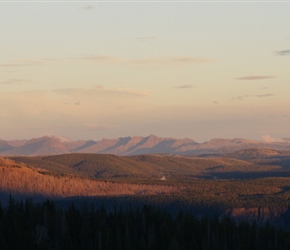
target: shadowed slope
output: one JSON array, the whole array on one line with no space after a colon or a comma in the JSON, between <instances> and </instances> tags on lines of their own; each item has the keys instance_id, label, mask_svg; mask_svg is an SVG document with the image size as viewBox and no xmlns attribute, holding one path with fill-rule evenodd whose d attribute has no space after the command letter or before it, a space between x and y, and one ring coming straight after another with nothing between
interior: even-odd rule
<instances>
[{"instance_id":1,"label":"shadowed slope","mask_svg":"<svg viewBox=\"0 0 290 250\"><path fill-rule=\"evenodd\" d=\"M1 140L0 140L0 153L2 151L6 151L11 149L14 148L5 141Z\"/></svg>"}]
</instances>

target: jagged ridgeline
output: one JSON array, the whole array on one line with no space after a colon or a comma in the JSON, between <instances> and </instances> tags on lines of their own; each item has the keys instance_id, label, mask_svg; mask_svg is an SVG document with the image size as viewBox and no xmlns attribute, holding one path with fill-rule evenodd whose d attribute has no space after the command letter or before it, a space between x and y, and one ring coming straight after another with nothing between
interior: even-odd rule
<instances>
[{"instance_id":1,"label":"jagged ridgeline","mask_svg":"<svg viewBox=\"0 0 290 250\"><path fill-rule=\"evenodd\" d=\"M192 139L186 138L182 139L170 138L163 138L152 135L145 137L137 136L129 137L131 136L112 139L92 140L82 140L74 141L64 137L48 136L27 140L5 141L0 139L0 155L10 156L13 155L29 156L42 155L51 155L71 153L93 153L104 154L127 155L154 154L173 154L186 155L209 154L219 154L230 153L239 150L255 148L256 149L268 149L288 151L290 150L290 139L286 138L277 142L261 141L257 141L238 138L232 139L214 139L201 143L196 142Z\"/></svg>"}]
</instances>

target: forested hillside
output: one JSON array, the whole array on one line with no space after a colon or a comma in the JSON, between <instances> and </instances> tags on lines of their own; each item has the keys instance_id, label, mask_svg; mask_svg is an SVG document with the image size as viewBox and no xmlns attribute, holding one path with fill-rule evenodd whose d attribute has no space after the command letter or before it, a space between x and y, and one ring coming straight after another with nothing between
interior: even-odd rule
<instances>
[{"instance_id":1,"label":"forested hillside","mask_svg":"<svg viewBox=\"0 0 290 250\"><path fill-rule=\"evenodd\" d=\"M181 212L174 218L168 211L146 206L141 209L133 209L129 207L120 210L116 209L110 213L103 208L95 208L84 204L80 209L72 205L66 210L56 208L53 202L47 201L41 204L34 204L28 201L17 203L11 198L8 207L4 209L0 206L0 250L7 250L33 250L44 249L66 250L92 249L97 250L108 249L125 250L142 249L155 250L226 249L247 249L259 250L266 249L285 250L290 249L290 232L267 225L261 226L244 222L237 224L234 220L227 217L220 218L214 217L207 217L197 218L191 214Z\"/></svg>"},{"instance_id":2,"label":"forested hillside","mask_svg":"<svg viewBox=\"0 0 290 250\"><path fill-rule=\"evenodd\" d=\"M0 201L6 204L10 194L15 197L22 198L30 197L37 200L42 200L48 198L63 198L67 197L110 196L139 195L152 195L162 193L162 194L172 192L177 188L164 185L154 185L138 183L114 182L110 182L103 180L94 180L75 175L65 175L43 169L33 168L29 167L23 163L18 163L9 159L4 158L0 158Z\"/></svg>"},{"instance_id":3,"label":"forested hillside","mask_svg":"<svg viewBox=\"0 0 290 250\"><path fill-rule=\"evenodd\" d=\"M7 206L10 194L18 200L30 198L36 201L42 201L48 198L56 200L63 199L72 199L76 202L89 199L91 204L101 200L108 204L119 203L125 200L127 204L134 203L139 205L144 204L161 206L175 212L179 209L197 214L227 214L239 220L244 219L262 224L268 221L272 224L286 228L290 227L289 212L290 191L289 184L289 167L285 166L286 161L280 164L276 154L271 158L260 159L263 162L248 160L242 160L244 153L237 153L237 158L217 157L190 157L171 155L153 155L123 156L87 154L69 154L53 156L0 158L0 201ZM278 165L273 165L274 160Z\"/></svg>"}]
</instances>

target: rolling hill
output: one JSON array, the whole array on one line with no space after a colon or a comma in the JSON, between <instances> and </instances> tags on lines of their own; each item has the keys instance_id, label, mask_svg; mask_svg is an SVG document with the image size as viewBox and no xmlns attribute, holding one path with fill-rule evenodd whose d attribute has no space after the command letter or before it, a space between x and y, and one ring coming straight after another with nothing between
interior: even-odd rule
<instances>
[{"instance_id":1,"label":"rolling hill","mask_svg":"<svg viewBox=\"0 0 290 250\"><path fill-rule=\"evenodd\" d=\"M22 157L10 157L10 159L20 164L24 164L36 169L41 169L55 173L59 175L70 175L81 176L94 179L111 178L127 178L150 179L160 180L164 176L167 178L182 178L207 176L210 178L214 173L235 172L254 172L277 171L282 170L280 166L271 164L265 165L256 164L248 161L226 157L195 157L172 155L148 155L126 156L120 156L104 154L86 154L77 153L73 154L67 154L50 156Z\"/></svg>"},{"instance_id":2,"label":"rolling hill","mask_svg":"<svg viewBox=\"0 0 290 250\"><path fill-rule=\"evenodd\" d=\"M156 195L161 193L163 194L176 191L176 188L168 185L155 185L136 183L116 182L86 178L78 171L70 171L66 169L66 174L59 172L63 171L66 166L62 164L57 165L60 169L54 168L57 166L51 163L59 161L59 159L51 159L50 163L44 161L43 168L39 168L34 166L33 162L40 161L39 159L32 160L28 166L26 161L16 161L6 158L0 158L0 204L7 204L10 195L20 199L30 197L35 200L54 199L70 197L88 197L92 196L97 197L123 196L146 195ZM67 157L66 158L67 168L74 167L73 165L69 165L75 163L74 159L67 161ZM80 172L86 172L86 168Z\"/></svg>"},{"instance_id":3,"label":"rolling hill","mask_svg":"<svg viewBox=\"0 0 290 250\"><path fill-rule=\"evenodd\" d=\"M261 208L272 207L274 212L282 207L286 212L290 194L289 184L290 170L282 165L256 161L251 156L259 154L268 157L278 159L288 153L271 150L257 150L249 149L232 153L232 157L221 155L212 157L184 156L177 155L153 154L126 156L119 156L108 154L91 154L79 153L43 156L17 156L0 158L0 203L8 204L10 194L19 199L32 198L37 201L48 199L59 199L61 203L65 197L72 201L81 201L90 197L91 201L111 203L117 201L127 200L127 204L131 204L131 202L157 204L177 208L198 208L210 207L214 209L222 208L224 213L247 217L251 211L255 211L255 219ZM276 217L265 213L260 219Z\"/></svg>"}]
</instances>

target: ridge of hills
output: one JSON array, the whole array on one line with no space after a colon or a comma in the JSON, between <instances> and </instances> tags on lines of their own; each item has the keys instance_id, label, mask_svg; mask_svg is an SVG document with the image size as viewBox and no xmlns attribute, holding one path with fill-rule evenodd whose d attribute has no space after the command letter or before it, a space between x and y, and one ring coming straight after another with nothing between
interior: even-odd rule
<instances>
[{"instance_id":1,"label":"ridge of hills","mask_svg":"<svg viewBox=\"0 0 290 250\"><path fill-rule=\"evenodd\" d=\"M282 203L290 199L289 182L290 173L289 167L277 164L271 162L272 157L267 158L268 162L260 162L252 159L248 160L227 157L223 155L212 157L146 154L147 155L120 156L105 154L94 154L75 153L68 154L45 156L26 156L0 157L0 171L1 175L0 190L0 200L7 204L10 193L19 197L33 197L39 199L49 197L53 198L78 197L113 197L130 196L130 199L151 199L162 202L180 202L185 205L197 203L214 204L222 204L226 207L231 206L237 207L244 206L257 206L265 202L271 204ZM241 157L241 152L237 151L237 156Z\"/></svg>"},{"instance_id":2,"label":"ridge of hills","mask_svg":"<svg viewBox=\"0 0 290 250\"><path fill-rule=\"evenodd\" d=\"M9 157L9 159L14 161L18 164L23 164L36 169L48 171L58 175L68 175L79 176L92 179L108 179L131 178L147 180L159 180L163 177L172 179L189 178L213 178L214 174L222 173L245 172L249 173L286 170L278 164L271 164L271 161L266 164L262 164L254 161L235 158L231 158L223 156L207 157L168 155L164 154L160 155L156 155L151 154L131 156L119 156L107 154L98 154L75 153L68 154L45 156L19 156Z\"/></svg>"},{"instance_id":3,"label":"ridge of hills","mask_svg":"<svg viewBox=\"0 0 290 250\"><path fill-rule=\"evenodd\" d=\"M0 171L1 175L0 188L0 204L7 204L10 195L20 198L25 198L29 197L35 200L43 200L49 198L53 199L71 197L88 197L93 196L97 197L124 196L124 195L129 196L141 194L152 195L160 193L160 192L165 193L171 192L177 188L166 186L158 187L158 186L120 182L112 182L101 179L86 178L84 173L87 171L88 167L80 171L70 170L70 162L62 159L63 164L53 164L53 160L57 163L58 159L53 159L50 161L35 159L29 162L22 159L15 160L0 157ZM43 165L43 168L38 168L37 161ZM63 158L67 158L66 154ZM71 162L75 162L73 158ZM68 163L67 167L64 163Z\"/></svg>"},{"instance_id":4,"label":"ridge of hills","mask_svg":"<svg viewBox=\"0 0 290 250\"><path fill-rule=\"evenodd\" d=\"M211 156L187 156L168 154L150 154L126 156L120 156L109 154L99 154L77 153L41 156L22 156L0 157L0 171L1 175L0 188L0 203L8 204L9 196L13 195L21 199L28 197L41 201L47 198L58 199L68 198L77 201L90 197L97 201L102 197L102 201L109 203L124 198L129 202L145 202L178 208L204 207L221 208L224 214L229 214L235 217L252 218L262 221L272 218L274 222L283 222L284 211L288 211L288 203L290 199L290 190L289 186L290 174L290 151L251 148L236 151L228 154ZM261 209L272 207L272 211L265 210L262 215Z\"/></svg>"},{"instance_id":5,"label":"ridge of hills","mask_svg":"<svg viewBox=\"0 0 290 250\"><path fill-rule=\"evenodd\" d=\"M112 139L103 139L99 141L89 140L84 140L72 141L64 137L48 136L41 137L28 140L18 140L10 141L0 140L0 155L5 156L26 156L49 155L55 155L73 153L115 154L113 155L125 156L151 154L166 154L189 155L194 155L207 154L214 155L231 153L235 151L249 149L253 148L258 149L262 149L290 151L290 139L284 139L278 142L267 142L248 140L239 138L231 139L213 139L209 141L201 143L198 143L191 139L187 138L182 139L170 138L162 138L154 135L152 135L145 137L137 136L129 137L131 136Z\"/></svg>"}]
</instances>

